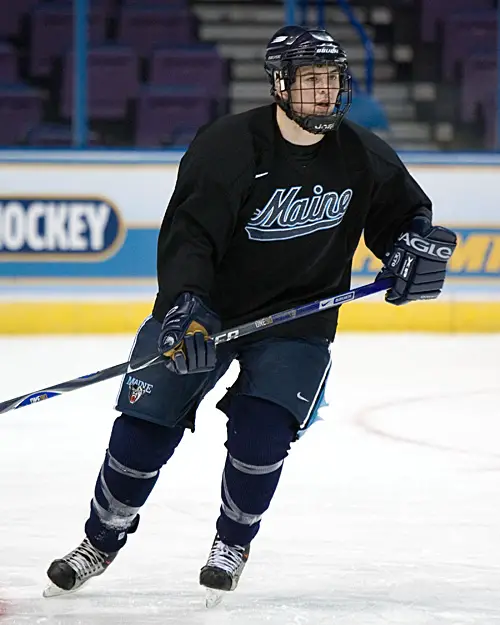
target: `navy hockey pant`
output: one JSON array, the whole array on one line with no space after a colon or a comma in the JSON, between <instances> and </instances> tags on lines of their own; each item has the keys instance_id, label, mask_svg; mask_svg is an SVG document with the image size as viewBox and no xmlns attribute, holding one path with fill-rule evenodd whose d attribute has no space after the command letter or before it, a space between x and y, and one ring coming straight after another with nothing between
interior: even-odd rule
<instances>
[{"instance_id":1,"label":"navy hockey pant","mask_svg":"<svg viewBox=\"0 0 500 625\"><path fill-rule=\"evenodd\" d=\"M216 530L227 544L247 545L258 532L262 515L269 506L277 486L285 458L292 442L315 420L323 395L330 364L328 341L320 339L268 338L238 347L228 344L218 351L218 366L212 373L179 376L158 365L124 377L116 408L123 413L115 421L105 458L97 479L89 517L85 527L87 536L96 547L107 552L116 551L124 545L128 534L136 530L140 511L158 479L160 468L170 459L181 440L186 427L194 428L194 415L201 400L227 370L234 359L240 361L239 377L217 406L227 414L227 454L222 479L222 502ZM133 347L133 357L154 353L160 323L149 318L141 327Z\"/></svg>"}]
</instances>

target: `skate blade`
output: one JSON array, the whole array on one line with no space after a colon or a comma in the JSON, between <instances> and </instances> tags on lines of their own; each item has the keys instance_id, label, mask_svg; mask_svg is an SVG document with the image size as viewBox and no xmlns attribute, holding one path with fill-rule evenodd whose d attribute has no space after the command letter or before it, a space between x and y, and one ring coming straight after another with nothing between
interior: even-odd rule
<instances>
[{"instance_id":1,"label":"skate blade","mask_svg":"<svg viewBox=\"0 0 500 625\"><path fill-rule=\"evenodd\" d=\"M81 589L82 585L76 587L70 590L65 590L60 588L53 583L49 583L49 585L44 589L42 593L43 597L47 598L51 598L53 597L69 595L74 593Z\"/></svg>"},{"instance_id":2,"label":"skate blade","mask_svg":"<svg viewBox=\"0 0 500 625\"><path fill-rule=\"evenodd\" d=\"M225 591L207 588L206 593L205 604L207 608L213 608L221 603L225 594Z\"/></svg>"}]
</instances>

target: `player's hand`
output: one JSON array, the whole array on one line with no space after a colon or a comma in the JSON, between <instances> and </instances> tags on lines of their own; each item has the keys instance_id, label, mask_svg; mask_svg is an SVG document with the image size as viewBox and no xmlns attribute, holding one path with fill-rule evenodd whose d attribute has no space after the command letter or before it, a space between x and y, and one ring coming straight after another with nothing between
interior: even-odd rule
<instances>
[{"instance_id":1,"label":"player's hand","mask_svg":"<svg viewBox=\"0 0 500 625\"><path fill-rule=\"evenodd\" d=\"M456 247L457 238L455 232L440 226L433 226L428 218L419 216L414 218L410 224L408 230L399 235L392 251L387 254L384 266L377 279L390 276L395 276L394 285L388 290L385 298L388 303L399 305L418 300L434 299L438 297L443 287L448 262Z\"/></svg>"},{"instance_id":2,"label":"player's hand","mask_svg":"<svg viewBox=\"0 0 500 625\"><path fill-rule=\"evenodd\" d=\"M189 293L184 293L177 298L173 308L166 314L158 340L158 350L166 359L165 363L168 369L178 374L188 374L205 372L214 370L216 363L215 343L208 335L220 331L221 325L219 317L204 305L200 298Z\"/></svg>"}]
</instances>

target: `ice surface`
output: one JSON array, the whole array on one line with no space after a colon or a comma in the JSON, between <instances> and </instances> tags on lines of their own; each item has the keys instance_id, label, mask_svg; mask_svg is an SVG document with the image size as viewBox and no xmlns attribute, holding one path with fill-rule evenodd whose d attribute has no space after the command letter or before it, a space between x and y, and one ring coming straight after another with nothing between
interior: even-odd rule
<instances>
[{"instance_id":1,"label":"ice surface","mask_svg":"<svg viewBox=\"0 0 500 625\"><path fill-rule=\"evenodd\" d=\"M500 619L500 336L392 335L341 335L336 342L323 422L316 424L294 447L285 467L279 489L255 542L239 588L214 609L207 611L197 577L211 546L219 504L219 482L224 460L225 418L213 406L237 372L233 368L201 406L195 436L188 433L143 510L140 528L107 572L74 595L44 600L45 571L52 558L62 556L81 540L94 483L105 450L113 418L117 381L111 381L0 416L0 625L388 625L499 625ZM33 338L0 339L2 360L0 401L126 360L132 337Z\"/></svg>"}]
</instances>

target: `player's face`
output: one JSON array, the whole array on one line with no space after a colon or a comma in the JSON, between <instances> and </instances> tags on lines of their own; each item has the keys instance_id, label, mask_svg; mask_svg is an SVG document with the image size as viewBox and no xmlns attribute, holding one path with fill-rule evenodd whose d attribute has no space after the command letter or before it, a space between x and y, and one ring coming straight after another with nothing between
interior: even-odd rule
<instances>
[{"instance_id":1,"label":"player's face","mask_svg":"<svg viewBox=\"0 0 500 625\"><path fill-rule=\"evenodd\" d=\"M297 69L295 82L293 84L291 90L291 100L293 111L302 116L311 115L328 115L332 113L335 104L340 90L340 75L337 67L324 65L322 66L304 66Z\"/></svg>"}]
</instances>

